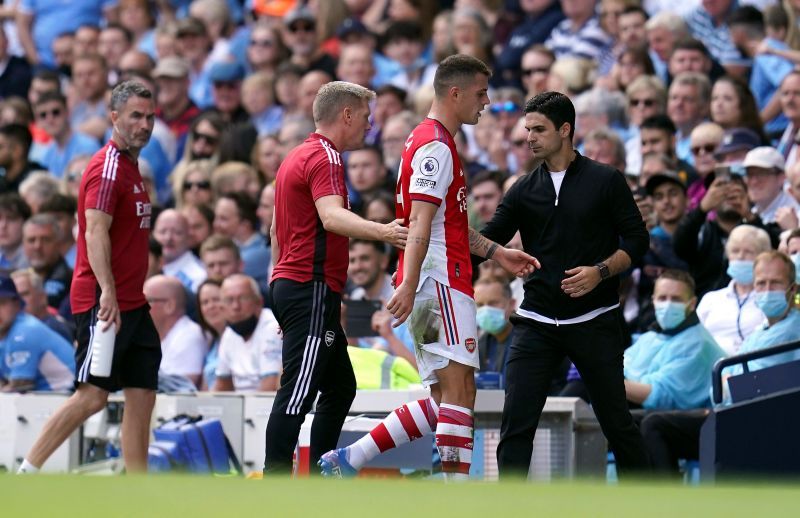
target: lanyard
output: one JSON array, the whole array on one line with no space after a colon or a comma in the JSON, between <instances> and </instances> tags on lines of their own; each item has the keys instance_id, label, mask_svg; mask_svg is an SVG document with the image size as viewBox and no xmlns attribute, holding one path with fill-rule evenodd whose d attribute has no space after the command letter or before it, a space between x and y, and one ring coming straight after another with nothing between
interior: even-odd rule
<instances>
[{"instance_id":1,"label":"lanyard","mask_svg":"<svg viewBox=\"0 0 800 518\"><path fill-rule=\"evenodd\" d=\"M743 342L744 338L740 325L740 321L742 312L742 308L749 298L752 292L752 290L748 292L744 299L740 301L737 289L734 283L733 290L736 297L738 307L736 323L738 335Z\"/></svg>"}]
</instances>

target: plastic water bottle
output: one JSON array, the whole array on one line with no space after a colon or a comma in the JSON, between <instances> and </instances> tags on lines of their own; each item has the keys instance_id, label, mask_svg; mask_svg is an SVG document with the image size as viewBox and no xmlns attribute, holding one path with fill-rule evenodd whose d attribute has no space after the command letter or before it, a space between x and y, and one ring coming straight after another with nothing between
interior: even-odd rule
<instances>
[{"instance_id":1,"label":"plastic water bottle","mask_svg":"<svg viewBox=\"0 0 800 518\"><path fill-rule=\"evenodd\" d=\"M90 375L97 377L109 377L111 373L114 350L116 331L115 323L112 322L108 329L104 330L107 322L98 320L94 327L91 348L91 352Z\"/></svg>"}]
</instances>

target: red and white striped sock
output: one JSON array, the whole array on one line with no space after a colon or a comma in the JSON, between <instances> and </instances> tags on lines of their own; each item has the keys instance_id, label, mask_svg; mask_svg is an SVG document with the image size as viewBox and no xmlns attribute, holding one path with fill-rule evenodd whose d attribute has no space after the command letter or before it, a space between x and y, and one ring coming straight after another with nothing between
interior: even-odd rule
<instances>
[{"instance_id":1,"label":"red and white striped sock","mask_svg":"<svg viewBox=\"0 0 800 518\"><path fill-rule=\"evenodd\" d=\"M472 410L467 408L445 403L441 403L438 424L436 428L436 442L442 462L442 471L446 480L468 480L473 448L473 431L474 423Z\"/></svg>"},{"instance_id":2,"label":"red and white striped sock","mask_svg":"<svg viewBox=\"0 0 800 518\"><path fill-rule=\"evenodd\" d=\"M432 397L408 403L396 409L369 433L347 448L347 461L357 470L379 454L383 452L419 438L427 434L433 433L436 426L439 409Z\"/></svg>"}]
</instances>

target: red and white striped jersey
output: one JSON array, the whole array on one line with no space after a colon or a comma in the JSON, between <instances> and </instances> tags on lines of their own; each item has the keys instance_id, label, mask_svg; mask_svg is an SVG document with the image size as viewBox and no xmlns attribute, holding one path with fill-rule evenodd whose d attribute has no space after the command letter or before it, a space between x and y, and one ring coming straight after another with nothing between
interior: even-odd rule
<instances>
[{"instance_id":1,"label":"red and white striped jersey","mask_svg":"<svg viewBox=\"0 0 800 518\"><path fill-rule=\"evenodd\" d=\"M401 161L396 190L396 214L408 226L412 201L424 201L437 205L438 209L433 219L429 247L420 271L420 287L427 277L473 297L472 271L469 247L466 182L453 138L445 127L438 121L428 118L417 126L407 139ZM398 282L402 282L404 259L402 250L399 255Z\"/></svg>"}]
</instances>

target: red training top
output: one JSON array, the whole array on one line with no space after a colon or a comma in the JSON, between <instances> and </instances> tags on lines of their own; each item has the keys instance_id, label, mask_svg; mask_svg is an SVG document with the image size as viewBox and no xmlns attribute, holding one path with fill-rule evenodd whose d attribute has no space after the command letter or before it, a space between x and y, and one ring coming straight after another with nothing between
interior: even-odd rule
<instances>
[{"instance_id":1,"label":"red training top","mask_svg":"<svg viewBox=\"0 0 800 518\"><path fill-rule=\"evenodd\" d=\"M91 310L97 303L99 296L99 286L89 263L87 252L85 210L96 209L111 215L113 219L110 229L111 255L111 268L115 283L117 299L121 311L127 311L143 306L146 302L143 292L143 285L147 274L150 229L151 223L151 204L136 163L128 153L120 150L112 140L92 157L82 177L78 200L78 221L77 254L70 295L73 314Z\"/></svg>"},{"instance_id":2,"label":"red training top","mask_svg":"<svg viewBox=\"0 0 800 518\"><path fill-rule=\"evenodd\" d=\"M272 273L272 279L284 278L299 282L324 281L331 290L341 294L345 284L349 258L348 238L325 230L316 209L315 201L323 196L336 195L343 197L343 206L349 210L350 204L345 182L344 169L341 157L331 141L322 135L313 132L303 143L292 150L283 161L277 173L275 192L274 218L279 249L279 255Z\"/></svg>"}]
</instances>

